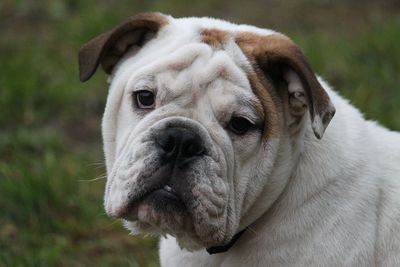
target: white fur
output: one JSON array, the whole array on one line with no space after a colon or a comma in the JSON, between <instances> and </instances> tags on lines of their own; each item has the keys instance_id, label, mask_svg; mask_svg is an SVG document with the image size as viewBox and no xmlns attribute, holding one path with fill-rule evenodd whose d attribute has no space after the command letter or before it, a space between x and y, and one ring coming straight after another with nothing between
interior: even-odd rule
<instances>
[{"instance_id":1,"label":"white fur","mask_svg":"<svg viewBox=\"0 0 400 267\"><path fill-rule=\"evenodd\" d=\"M392 132L373 122L365 120L358 110L331 89L324 81L320 81L330 97L337 111L321 140L315 139L308 113L304 114L304 124L294 138L290 131L283 131L280 137L268 141L265 147L259 147L261 136L255 135L242 140L231 138L224 129L215 123L221 111L230 112L237 96L257 102L244 73L250 64L236 46L229 41L223 51L213 51L208 45L200 43L199 31L204 28L228 30L233 32L246 31L266 35L274 32L245 25L237 25L209 18L194 18L174 19L169 16L169 24L160 32L159 36L134 55L127 55L113 74L103 122L103 132L107 169L109 175L105 199L106 211L117 217L119 211L127 202L127 197L136 183L134 171L149 167L142 159L152 154L141 142L151 128L173 116L188 118L198 123L207 138L213 139L213 158L216 162L219 176L209 188L220 190L220 194L209 193L208 197L220 203L222 213L215 220L221 231L224 240L245 227L249 228L228 252L215 255L208 255L197 236L175 234L168 223L161 225L161 233L170 233L176 237L161 238L160 257L162 266L373 266L400 266L400 134ZM143 117L132 111L130 102L135 86L152 88L162 95L173 95L171 102L161 98L160 109ZM289 73L287 79L295 81L289 90L298 91L298 77ZM242 105L243 111L251 117L255 114ZM137 230L137 224L127 224L132 231ZM142 207L144 221L147 209ZM229 73L228 77L221 77L222 73ZM169 88L162 92L163 85ZM198 251L187 251L186 247Z\"/></svg>"},{"instance_id":2,"label":"white fur","mask_svg":"<svg viewBox=\"0 0 400 267\"><path fill-rule=\"evenodd\" d=\"M280 199L274 205L274 209L266 213L250 225L250 227L229 252L216 255L208 255L205 250L193 253L179 249L171 237L161 240L160 255L162 266L311 266L399 266L400 260L400 134L390 131L373 122L365 120L359 112L324 83L337 111L322 140L318 141L309 129L305 135L304 148L298 158L298 162Z\"/></svg>"}]
</instances>

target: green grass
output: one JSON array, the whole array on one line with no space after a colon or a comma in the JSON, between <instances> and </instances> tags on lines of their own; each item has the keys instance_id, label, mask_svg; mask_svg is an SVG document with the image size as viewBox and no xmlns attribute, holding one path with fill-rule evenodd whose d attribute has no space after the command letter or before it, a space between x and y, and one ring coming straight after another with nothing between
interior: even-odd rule
<instances>
[{"instance_id":1,"label":"green grass","mask_svg":"<svg viewBox=\"0 0 400 267\"><path fill-rule=\"evenodd\" d=\"M155 264L156 256L154 249L154 239L138 239L130 237L121 228L118 222L107 219L102 208L102 192L104 184L104 178L94 182L89 179L102 175L102 168L93 164L98 158L98 148L85 147L83 151L69 149L64 145L56 132L51 129L34 129L26 130L20 129L15 136L2 135L0 146L2 161L0 165L0 186L1 190L0 201L0 209L2 213L0 217L0 262L8 266L109 266L113 264L120 266L142 266L143 262Z\"/></svg>"},{"instance_id":2,"label":"green grass","mask_svg":"<svg viewBox=\"0 0 400 267\"><path fill-rule=\"evenodd\" d=\"M78 83L77 62L77 51L84 42L132 14L145 10L158 10L179 15L212 15L281 29L301 45L315 70L368 116L391 128L400 131L400 18L389 14L393 10L379 11L378 16L365 18L361 21L345 17L347 24L336 24L343 16L336 18L345 2L340 0L327 11L312 1L305 0L298 4L292 4L291 16L287 16L285 7L274 6L270 16L266 16L257 5L266 5L261 1L255 1L252 18L245 15L239 2L234 0L229 9L212 7L225 5L223 1L209 0L188 7L183 0L166 1L120 1L116 4L109 1L45 0L40 6L33 1L5 1L0 4L0 71L0 266L158 266L156 238L130 237L118 221L107 218L102 207L103 190L105 181L100 133L100 120L107 92L104 74L98 74L90 81L84 84ZM321 17L312 16L305 18L297 15L312 7L332 19L313 28L313 21L321 21Z\"/></svg>"},{"instance_id":3,"label":"green grass","mask_svg":"<svg viewBox=\"0 0 400 267\"><path fill-rule=\"evenodd\" d=\"M364 113L368 119L376 120L388 127L395 130L400 130L400 119L398 115L400 110L400 41L400 16L387 21L374 21L369 24L369 29L350 37L337 39L331 36L324 36L320 34L303 36L295 35L294 39L301 45L316 70L343 95Z\"/></svg>"}]
</instances>

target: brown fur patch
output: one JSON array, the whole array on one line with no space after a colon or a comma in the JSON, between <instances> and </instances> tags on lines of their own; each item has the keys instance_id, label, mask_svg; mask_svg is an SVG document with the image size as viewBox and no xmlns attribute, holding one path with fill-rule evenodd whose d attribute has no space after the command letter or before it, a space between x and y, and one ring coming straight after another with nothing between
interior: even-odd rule
<instances>
[{"instance_id":1,"label":"brown fur patch","mask_svg":"<svg viewBox=\"0 0 400 267\"><path fill-rule=\"evenodd\" d=\"M282 103L276 92L272 83L265 79L263 74L261 70L253 63L253 69L248 71L247 74L253 93L257 96L261 103L263 111L264 117L264 134L263 138L267 139L278 136L281 130L282 114L283 110Z\"/></svg>"},{"instance_id":2,"label":"brown fur patch","mask_svg":"<svg viewBox=\"0 0 400 267\"><path fill-rule=\"evenodd\" d=\"M201 32L202 42L203 42L213 47L218 48L222 48L223 45L229 36L229 32L221 30L215 29L205 29Z\"/></svg>"},{"instance_id":3,"label":"brown fur patch","mask_svg":"<svg viewBox=\"0 0 400 267\"><path fill-rule=\"evenodd\" d=\"M242 48L245 53L256 57L268 54L269 55L277 55L284 54L290 57L294 57L298 56L298 53L302 53L300 49L291 39L286 36L281 34L259 35L254 33L248 32L244 32L236 35L236 43Z\"/></svg>"},{"instance_id":4,"label":"brown fur patch","mask_svg":"<svg viewBox=\"0 0 400 267\"><path fill-rule=\"evenodd\" d=\"M300 48L289 38L281 34L259 35L254 33L244 32L236 35L236 42L245 54L253 63L259 77L267 77L262 73L276 70L283 66L291 68L300 78L305 88L309 105L309 109L312 121L314 121L314 117L319 116L322 120L324 128L326 127L335 112L335 110L331 103L328 95L320 84ZM321 133L314 131L318 139L321 138Z\"/></svg>"},{"instance_id":5,"label":"brown fur patch","mask_svg":"<svg viewBox=\"0 0 400 267\"><path fill-rule=\"evenodd\" d=\"M239 46L250 62L252 66L251 70L247 71L247 75L253 91L254 93L259 99L263 107L263 112L265 117L264 136L265 139L278 136L280 134L283 120L283 104L274 85L268 80L263 72L260 68L257 60L257 56L262 53L262 48L260 48L261 42L265 42L264 37L253 33L244 32L237 34L235 40L238 46Z\"/></svg>"},{"instance_id":6,"label":"brown fur patch","mask_svg":"<svg viewBox=\"0 0 400 267\"><path fill-rule=\"evenodd\" d=\"M79 73L81 81L86 81L94 74L99 64L101 64L105 72L110 74L117 63L128 50L128 49L134 45L140 47L150 39L154 37L162 27L168 23L168 18L160 13L141 13L131 17L129 19L115 27L110 31L104 33L94 38L82 46L79 52Z\"/></svg>"}]
</instances>

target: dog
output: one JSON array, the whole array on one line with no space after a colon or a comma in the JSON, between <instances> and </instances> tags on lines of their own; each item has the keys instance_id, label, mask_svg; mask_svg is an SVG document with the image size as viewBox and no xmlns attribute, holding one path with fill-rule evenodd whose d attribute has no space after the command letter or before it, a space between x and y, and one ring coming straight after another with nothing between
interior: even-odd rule
<instances>
[{"instance_id":1,"label":"dog","mask_svg":"<svg viewBox=\"0 0 400 267\"><path fill-rule=\"evenodd\" d=\"M150 233L160 235L160 262L165 266L400 266L400 135L364 118L359 111L314 73L300 48L288 37L280 33L247 25L238 25L212 18L175 18L159 13L141 13L84 44L79 51L80 81L88 81L100 64L109 77L110 87L102 124L102 129L107 175L104 204L108 216L123 219L125 227L133 233Z\"/></svg>"}]
</instances>

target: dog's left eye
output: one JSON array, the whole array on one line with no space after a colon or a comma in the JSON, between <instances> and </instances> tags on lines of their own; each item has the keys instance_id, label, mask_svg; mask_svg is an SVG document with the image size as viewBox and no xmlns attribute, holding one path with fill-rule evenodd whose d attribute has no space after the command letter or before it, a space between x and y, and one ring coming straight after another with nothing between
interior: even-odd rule
<instances>
[{"instance_id":1,"label":"dog's left eye","mask_svg":"<svg viewBox=\"0 0 400 267\"><path fill-rule=\"evenodd\" d=\"M144 109L149 109L154 108L155 104L154 94L150 91L146 90L142 90L134 93L135 95L136 100L137 104L138 107Z\"/></svg>"},{"instance_id":2,"label":"dog's left eye","mask_svg":"<svg viewBox=\"0 0 400 267\"><path fill-rule=\"evenodd\" d=\"M254 126L250 121L243 117L232 117L230 121L228 126L230 130L236 134L241 135L245 134L248 130Z\"/></svg>"}]
</instances>

